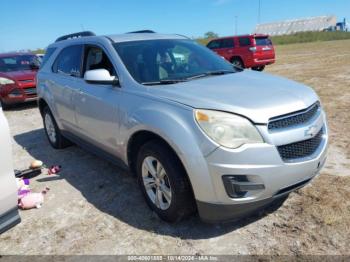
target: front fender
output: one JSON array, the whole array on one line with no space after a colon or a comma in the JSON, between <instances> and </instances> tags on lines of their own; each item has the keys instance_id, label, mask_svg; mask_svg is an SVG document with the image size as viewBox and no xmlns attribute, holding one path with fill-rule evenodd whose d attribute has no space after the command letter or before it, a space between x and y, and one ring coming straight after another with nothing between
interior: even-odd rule
<instances>
[{"instance_id":1,"label":"front fender","mask_svg":"<svg viewBox=\"0 0 350 262\"><path fill-rule=\"evenodd\" d=\"M198 128L193 117L193 109L155 102L149 104L145 107L139 107L128 116L124 126L125 130L126 142L132 137L132 135L140 131L149 131L163 138L172 148L175 151L182 162L186 170L194 192L195 198L201 201L212 201L216 199L216 194L209 171L205 156L215 150L217 146L210 142ZM127 152L126 146L123 151Z\"/></svg>"}]
</instances>

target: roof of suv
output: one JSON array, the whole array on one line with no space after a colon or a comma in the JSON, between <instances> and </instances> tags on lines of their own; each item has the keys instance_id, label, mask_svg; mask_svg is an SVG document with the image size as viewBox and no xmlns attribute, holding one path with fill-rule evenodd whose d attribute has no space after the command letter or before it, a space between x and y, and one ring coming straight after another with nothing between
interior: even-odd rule
<instances>
[{"instance_id":1,"label":"roof of suv","mask_svg":"<svg viewBox=\"0 0 350 262\"><path fill-rule=\"evenodd\" d=\"M83 39L89 40L90 39L97 39L106 38L115 43L120 42L135 41L146 40L167 39L188 39L187 37L175 34L166 34L152 33L150 32L146 33L142 33L135 32L131 33L120 34L108 35L97 36L93 35L88 35L78 36L73 38L63 39L59 39L54 43L51 45L59 45L59 44L64 42L65 44L68 40L70 42L79 41L79 42ZM64 36L60 38L62 38L66 37ZM78 32L77 35L79 34Z\"/></svg>"},{"instance_id":2,"label":"roof of suv","mask_svg":"<svg viewBox=\"0 0 350 262\"><path fill-rule=\"evenodd\" d=\"M184 36L183 36L175 34L169 34L149 33L128 33L126 34L108 35L107 37L113 41L114 42L121 42L132 41L147 40L166 39L188 39Z\"/></svg>"},{"instance_id":3,"label":"roof of suv","mask_svg":"<svg viewBox=\"0 0 350 262\"><path fill-rule=\"evenodd\" d=\"M245 35L240 35L234 36L230 36L222 37L214 38L210 41L214 40L218 40L232 38L250 37L269 37L269 35L263 34L249 34Z\"/></svg>"}]
</instances>

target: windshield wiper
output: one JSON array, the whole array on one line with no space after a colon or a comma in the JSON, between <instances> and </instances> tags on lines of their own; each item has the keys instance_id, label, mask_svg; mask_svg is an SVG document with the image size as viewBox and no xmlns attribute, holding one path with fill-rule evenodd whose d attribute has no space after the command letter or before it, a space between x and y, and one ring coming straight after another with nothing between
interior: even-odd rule
<instances>
[{"instance_id":1,"label":"windshield wiper","mask_svg":"<svg viewBox=\"0 0 350 262\"><path fill-rule=\"evenodd\" d=\"M195 79L209 76L222 75L231 73L235 73L235 71L227 70L220 70L216 71L210 71L200 74L196 75L186 78L186 80L191 80Z\"/></svg>"},{"instance_id":2,"label":"windshield wiper","mask_svg":"<svg viewBox=\"0 0 350 262\"><path fill-rule=\"evenodd\" d=\"M181 82L185 82L189 80L186 79L164 79L162 80L150 82L143 82L140 84L145 85L160 85L173 84Z\"/></svg>"}]
</instances>

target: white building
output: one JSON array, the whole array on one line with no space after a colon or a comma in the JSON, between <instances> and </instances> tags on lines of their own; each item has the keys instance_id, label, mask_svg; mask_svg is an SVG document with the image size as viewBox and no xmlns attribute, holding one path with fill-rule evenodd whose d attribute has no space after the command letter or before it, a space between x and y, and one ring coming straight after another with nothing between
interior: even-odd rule
<instances>
[{"instance_id":1,"label":"white building","mask_svg":"<svg viewBox=\"0 0 350 262\"><path fill-rule=\"evenodd\" d=\"M322 31L327 30L336 26L337 22L337 18L334 16L321 16L319 17L313 17L301 19L288 20L279 22L260 24L257 25L254 33L267 34L272 36L277 35L286 35L295 33L299 32L314 31Z\"/></svg>"}]
</instances>

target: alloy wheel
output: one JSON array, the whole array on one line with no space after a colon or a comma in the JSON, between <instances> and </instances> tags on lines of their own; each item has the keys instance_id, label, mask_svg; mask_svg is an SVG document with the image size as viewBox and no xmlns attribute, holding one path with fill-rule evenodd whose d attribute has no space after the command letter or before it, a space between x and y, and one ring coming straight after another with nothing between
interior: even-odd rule
<instances>
[{"instance_id":1,"label":"alloy wheel","mask_svg":"<svg viewBox=\"0 0 350 262\"><path fill-rule=\"evenodd\" d=\"M172 198L172 191L169 179L163 166L160 161L155 158L151 156L147 156L143 161L142 166L142 178L143 184L149 198L156 207L162 210L166 210L170 207Z\"/></svg>"},{"instance_id":2,"label":"alloy wheel","mask_svg":"<svg viewBox=\"0 0 350 262\"><path fill-rule=\"evenodd\" d=\"M49 114L46 114L45 117L45 126L46 132L50 140L53 144L55 144L57 139L56 136L56 132L54 124L52 118Z\"/></svg>"}]
</instances>

